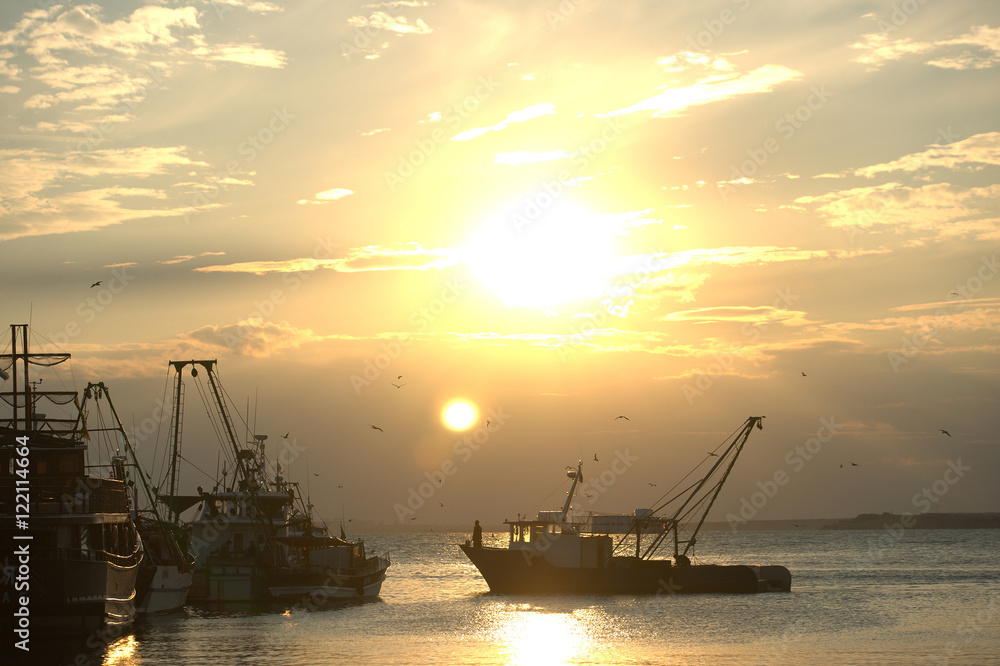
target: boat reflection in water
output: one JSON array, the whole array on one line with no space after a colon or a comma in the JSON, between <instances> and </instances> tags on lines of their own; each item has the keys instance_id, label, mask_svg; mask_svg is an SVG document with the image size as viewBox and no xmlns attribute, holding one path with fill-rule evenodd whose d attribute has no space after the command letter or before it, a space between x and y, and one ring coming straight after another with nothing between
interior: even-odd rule
<instances>
[{"instance_id":1,"label":"boat reflection in water","mask_svg":"<svg viewBox=\"0 0 1000 666\"><path fill-rule=\"evenodd\" d=\"M557 593L595 594L753 593L790 590L791 576L784 566L691 564L689 553L697 542L697 534L754 427L762 429L762 417L751 417L707 459L713 461L707 472L654 508L637 510L631 515L596 515L574 516L571 512L573 497L583 478L582 463L566 472L572 482L565 505L558 511L543 511L533 520L504 521L509 527L508 548L480 547L467 542L460 547L483 575L492 592L512 594L546 594ZM672 546L673 560L655 556L662 545ZM676 484L675 489L691 477L693 472ZM634 551L626 554L626 545L634 544ZM610 535L620 535L616 543Z\"/></svg>"}]
</instances>

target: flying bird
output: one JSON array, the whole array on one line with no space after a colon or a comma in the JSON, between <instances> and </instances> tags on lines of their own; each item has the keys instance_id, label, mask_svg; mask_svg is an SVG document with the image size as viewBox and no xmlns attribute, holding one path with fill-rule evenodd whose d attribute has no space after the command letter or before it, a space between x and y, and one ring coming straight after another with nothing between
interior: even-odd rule
<instances>
[{"instance_id":1,"label":"flying bird","mask_svg":"<svg viewBox=\"0 0 1000 666\"><path fill-rule=\"evenodd\" d=\"M804 377L807 376L806 373L802 372L801 371L801 375Z\"/></svg>"},{"instance_id":2,"label":"flying bird","mask_svg":"<svg viewBox=\"0 0 1000 666\"><path fill-rule=\"evenodd\" d=\"M656 487L656 484L652 482L648 482L648 485L652 487Z\"/></svg>"},{"instance_id":3,"label":"flying bird","mask_svg":"<svg viewBox=\"0 0 1000 666\"><path fill-rule=\"evenodd\" d=\"M392 383L393 386L397 388L401 388L406 385L405 383L399 384Z\"/></svg>"},{"instance_id":4,"label":"flying bird","mask_svg":"<svg viewBox=\"0 0 1000 666\"><path fill-rule=\"evenodd\" d=\"M401 379L402 377L402 375L400 375L396 377L398 378L396 379Z\"/></svg>"},{"instance_id":5,"label":"flying bird","mask_svg":"<svg viewBox=\"0 0 1000 666\"><path fill-rule=\"evenodd\" d=\"M375 425L369 424L369 427L372 429L380 431L380 432L384 432L383 429Z\"/></svg>"},{"instance_id":6,"label":"flying bird","mask_svg":"<svg viewBox=\"0 0 1000 666\"><path fill-rule=\"evenodd\" d=\"M289 437L290 433L291 432L286 432L282 437L283 439L287 439Z\"/></svg>"},{"instance_id":7,"label":"flying bird","mask_svg":"<svg viewBox=\"0 0 1000 666\"><path fill-rule=\"evenodd\" d=\"M440 507L444 507L445 506L442 502L438 501L438 503Z\"/></svg>"},{"instance_id":8,"label":"flying bird","mask_svg":"<svg viewBox=\"0 0 1000 666\"><path fill-rule=\"evenodd\" d=\"M951 437L951 435L947 430L941 429L940 432L950 437Z\"/></svg>"},{"instance_id":9,"label":"flying bird","mask_svg":"<svg viewBox=\"0 0 1000 666\"><path fill-rule=\"evenodd\" d=\"M851 466L860 466L859 464L852 462L850 462Z\"/></svg>"},{"instance_id":10,"label":"flying bird","mask_svg":"<svg viewBox=\"0 0 1000 666\"><path fill-rule=\"evenodd\" d=\"M595 452L593 459L595 462L599 462L597 454Z\"/></svg>"},{"instance_id":11,"label":"flying bird","mask_svg":"<svg viewBox=\"0 0 1000 666\"><path fill-rule=\"evenodd\" d=\"M486 428L488 428L490 427L492 422L490 420L486 420L486 424L485 422Z\"/></svg>"},{"instance_id":12,"label":"flying bird","mask_svg":"<svg viewBox=\"0 0 1000 666\"><path fill-rule=\"evenodd\" d=\"M713 452L707 452L707 455L710 456L718 457L718 454Z\"/></svg>"},{"instance_id":13,"label":"flying bird","mask_svg":"<svg viewBox=\"0 0 1000 666\"><path fill-rule=\"evenodd\" d=\"M337 488L342 489L343 487L343 485L338 485Z\"/></svg>"},{"instance_id":14,"label":"flying bird","mask_svg":"<svg viewBox=\"0 0 1000 666\"><path fill-rule=\"evenodd\" d=\"M93 288L102 284L102 281L97 281L90 286L90 288Z\"/></svg>"},{"instance_id":15,"label":"flying bird","mask_svg":"<svg viewBox=\"0 0 1000 666\"><path fill-rule=\"evenodd\" d=\"M622 419L629 420L629 418L628 417L623 415L618 415L614 420Z\"/></svg>"}]
</instances>

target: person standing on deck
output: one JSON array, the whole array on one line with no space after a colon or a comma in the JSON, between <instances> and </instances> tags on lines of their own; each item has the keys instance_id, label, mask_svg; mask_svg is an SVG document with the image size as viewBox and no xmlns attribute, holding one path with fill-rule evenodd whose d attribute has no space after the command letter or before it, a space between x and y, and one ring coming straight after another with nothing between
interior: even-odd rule
<instances>
[{"instance_id":1,"label":"person standing on deck","mask_svg":"<svg viewBox=\"0 0 1000 666\"><path fill-rule=\"evenodd\" d=\"M473 547L478 548L482 548L482 529L478 520L476 519L473 532Z\"/></svg>"}]
</instances>

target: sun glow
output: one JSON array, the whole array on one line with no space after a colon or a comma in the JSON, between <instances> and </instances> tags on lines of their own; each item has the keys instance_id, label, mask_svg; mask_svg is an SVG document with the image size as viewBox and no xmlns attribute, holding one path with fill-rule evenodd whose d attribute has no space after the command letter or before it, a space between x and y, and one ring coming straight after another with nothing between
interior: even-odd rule
<instances>
[{"instance_id":1,"label":"sun glow","mask_svg":"<svg viewBox=\"0 0 1000 666\"><path fill-rule=\"evenodd\" d=\"M614 252L618 228L614 222L592 213L569 201L558 201L543 210L540 204L530 203L521 210L493 218L467 248L466 260L486 285L498 294L506 305L547 309L557 304L586 299L599 299L606 290L610 279L614 275L617 258Z\"/></svg>"},{"instance_id":2,"label":"sun glow","mask_svg":"<svg viewBox=\"0 0 1000 666\"><path fill-rule=\"evenodd\" d=\"M445 426L452 430L458 431L468 429L475 421L478 415L478 411L472 402L462 399L456 399L448 402L442 410L441 415L442 420Z\"/></svg>"}]
</instances>

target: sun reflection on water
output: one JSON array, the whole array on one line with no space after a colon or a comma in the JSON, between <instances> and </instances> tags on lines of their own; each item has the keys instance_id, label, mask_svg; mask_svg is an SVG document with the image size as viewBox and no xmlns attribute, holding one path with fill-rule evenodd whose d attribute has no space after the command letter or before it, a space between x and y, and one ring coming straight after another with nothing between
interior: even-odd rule
<instances>
[{"instance_id":1,"label":"sun reflection on water","mask_svg":"<svg viewBox=\"0 0 1000 666\"><path fill-rule=\"evenodd\" d=\"M103 662L103 666L128 666L137 663L135 660L138 643L134 635L127 635L108 645L106 653Z\"/></svg>"},{"instance_id":2,"label":"sun reflection on water","mask_svg":"<svg viewBox=\"0 0 1000 666\"><path fill-rule=\"evenodd\" d=\"M498 654L503 656L508 664L519 666L534 666L575 663L584 655L593 654L595 646L587 631L586 622L575 613L545 611L527 604L494 609L486 638L494 644Z\"/></svg>"}]
</instances>

